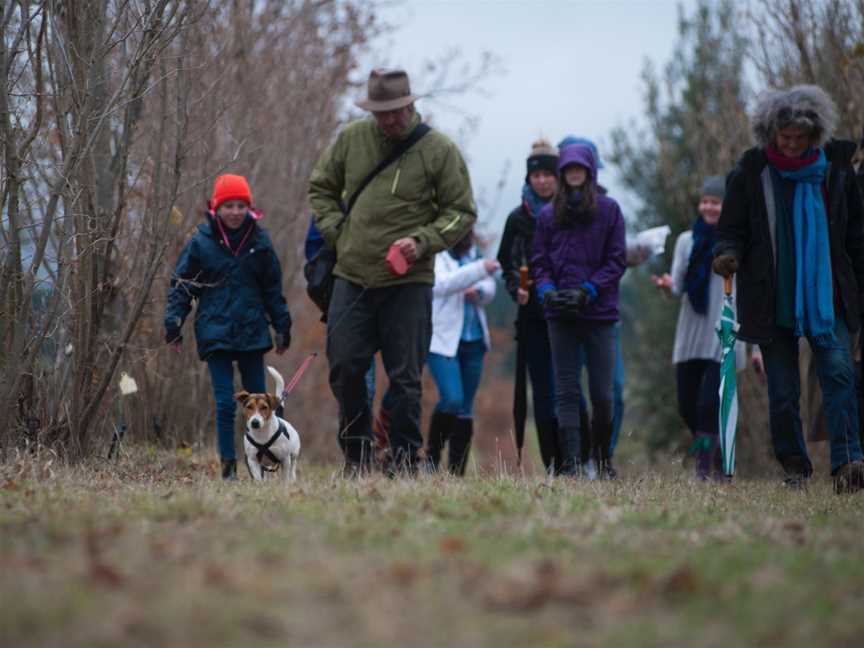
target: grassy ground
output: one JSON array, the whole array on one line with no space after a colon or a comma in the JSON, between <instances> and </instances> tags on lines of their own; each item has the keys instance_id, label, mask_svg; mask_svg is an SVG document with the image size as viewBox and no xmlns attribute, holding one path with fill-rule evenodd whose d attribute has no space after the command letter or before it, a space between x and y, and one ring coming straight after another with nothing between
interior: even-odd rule
<instances>
[{"instance_id":1,"label":"grassy ground","mask_svg":"<svg viewBox=\"0 0 864 648\"><path fill-rule=\"evenodd\" d=\"M327 469L304 466L299 483L286 489L280 483L224 485L215 478L215 465L193 455L139 451L115 465L64 468L41 461L14 461L0 466L0 632L4 645L112 646L117 645L371 645L569 646L576 645L861 645L864 602L864 496L835 497L827 481L814 483L807 493L789 492L773 482L745 481L722 487L694 483L683 474L627 476L615 483L574 483L502 476L461 481L429 476L413 481L341 481Z\"/></svg>"}]
</instances>

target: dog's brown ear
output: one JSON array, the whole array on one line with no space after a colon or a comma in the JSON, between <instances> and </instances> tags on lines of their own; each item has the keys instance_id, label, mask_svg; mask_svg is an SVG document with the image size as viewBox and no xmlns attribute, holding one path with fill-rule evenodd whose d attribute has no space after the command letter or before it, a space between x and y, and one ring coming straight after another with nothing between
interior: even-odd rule
<instances>
[{"instance_id":1,"label":"dog's brown ear","mask_svg":"<svg viewBox=\"0 0 864 648\"><path fill-rule=\"evenodd\" d=\"M242 390L234 394L234 399L242 404L245 404L245 401L250 397L250 393L245 390Z\"/></svg>"},{"instance_id":2,"label":"dog's brown ear","mask_svg":"<svg viewBox=\"0 0 864 648\"><path fill-rule=\"evenodd\" d=\"M268 393L267 396L268 403L274 412L278 408L280 404L280 400L276 395Z\"/></svg>"}]
</instances>

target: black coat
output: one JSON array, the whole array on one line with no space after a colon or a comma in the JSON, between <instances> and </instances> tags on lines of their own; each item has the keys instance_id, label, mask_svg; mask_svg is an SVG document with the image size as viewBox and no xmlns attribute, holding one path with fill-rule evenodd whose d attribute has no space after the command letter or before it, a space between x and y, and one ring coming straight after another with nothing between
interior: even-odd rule
<instances>
[{"instance_id":1,"label":"black coat","mask_svg":"<svg viewBox=\"0 0 864 648\"><path fill-rule=\"evenodd\" d=\"M737 314L740 325L739 338L752 342L769 342L775 333L775 258L762 175L768 163L762 148L754 148L746 151L727 178L726 192L718 229L714 255L732 254L740 261L737 276ZM850 161L856 146L851 142L836 140L827 144L824 149L829 165L826 184L828 199L827 206L832 267L842 309L836 316L843 316L852 334L860 329L861 309L864 303L864 208Z\"/></svg>"},{"instance_id":2,"label":"black coat","mask_svg":"<svg viewBox=\"0 0 864 648\"><path fill-rule=\"evenodd\" d=\"M497 257L502 269L502 273L507 291L515 302L520 279L520 266L529 266L533 248L533 242L536 225L536 220L524 205L520 205L511 212L508 216L502 236ZM534 319L545 319L542 307L532 286L529 290L529 300L527 304L519 307L519 318L526 317Z\"/></svg>"}]
</instances>

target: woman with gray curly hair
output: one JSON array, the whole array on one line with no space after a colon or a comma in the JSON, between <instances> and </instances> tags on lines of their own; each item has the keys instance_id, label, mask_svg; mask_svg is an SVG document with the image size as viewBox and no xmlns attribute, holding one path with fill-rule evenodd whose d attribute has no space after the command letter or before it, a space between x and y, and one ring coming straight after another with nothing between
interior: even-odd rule
<instances>
[{"instance_id":1,"label":"woman with gray curly hair","mask_svg":"<svg viewBox=\"0 0 864 648\"><path fill-rule=\"evenodd\" d=\"M761 346L768 384L771 435L775 453L786 474L786 484L803 487L812 473L799 415L800 381L798 366L798 338L806 336L811 345L824 400L825 417L830 437L831 470L837 493L864 490L864 465L858 431L858 413L851 339L860 330L864 300L864 212L851 161L856 144L832 138L837 121L837 109L828 94L818 86L802 85L761 95L751 121L758 146L747 151L729 175L714 251L713 271L724 276L736 274L739 338Z\"/></svg>"}]
</instances>

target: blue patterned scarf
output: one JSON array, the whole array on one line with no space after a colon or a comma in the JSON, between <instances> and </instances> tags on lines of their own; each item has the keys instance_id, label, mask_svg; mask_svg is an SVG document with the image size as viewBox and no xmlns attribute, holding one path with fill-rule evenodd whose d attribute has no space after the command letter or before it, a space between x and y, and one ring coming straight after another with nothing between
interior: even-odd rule
<instances>
[{"instance_id":1,"label":"blue patterned scarf","mask_svg":"<svg viewBox=\"0 0 864 648\"><path fill-rule=\"evenodd\" d=\"M523 204L534 218L538 217L540 210L550 201L541 199L527 182L523 187L522 194Z\"/></svg>"},{"instance_id":2,"label":"blue patterned scarf","mask_svg":"<svg viewBox=\"0 0 864 648\"><path fill-rule=\"evenodd\" d=\"M700 215L695 220L692 229L692 238L693 242L684 281L685 289L689 301L695 312L701 315L707 314L708 306L708 290L710 281L716 230L716 226L708 225Z\"/></svg>"},{"instance_id":3,"label":"blue patterned scarf","mask_svg":"<svg viewBox=\"0 0 864 648\"><path fill-rule=\"evenodd\" d=\"M835 317L833 302L833 287L828 220L822 189L827 169L827 162L824 152L821 148L815 161L795 171L776 169L780 175L796 182L793 205L793 226L795 245L796 274L795 279L795 334L809 336L817 346L824 346L835 341L834 329Z\"/></svg>"}]
</instances>

